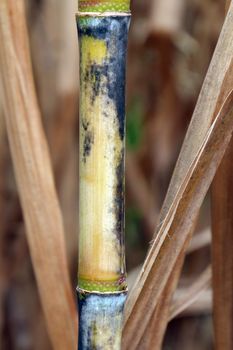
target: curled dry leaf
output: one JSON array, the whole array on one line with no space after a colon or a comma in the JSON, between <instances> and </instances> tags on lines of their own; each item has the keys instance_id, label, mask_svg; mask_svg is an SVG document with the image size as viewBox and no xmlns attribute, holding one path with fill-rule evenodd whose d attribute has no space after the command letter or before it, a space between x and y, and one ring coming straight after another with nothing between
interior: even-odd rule
<instances>
[{"instance_id":1,"label":"curled dry leaf","mask_svg":"<svg viewBox=\"0 0 233 350\"><path fill-rule=\"evenodd\" d=\"M202 203L208 189L218 166L230 141L233 128L233 91L231 91L224 103L218 115L214 120L205 137L189 168L185 177L179 188L174 200L166 216L161 224L161 226L148 255L134 289L131 293L127 304L125 322L123 345L125 349L130 348L135 350L151 318L163 290L182 250L193 226Z\"/></svg>"},{"instance_id":2,"label":"curled dry leaf","mask_svg":"<svg viewBox=\"0 0 233 350\"><path fill-rule=\"evenodd\" d=\"M171 291L175 289L180 273L184 260L185 253L186 247L186 243L183 247L181 252L178 257L175 265L172 272L169 277L161 297L159 299L154 312L148 325L140 341L139 346L136 347L139 349L160 349L165 328L164 325L166 325L168 321L169 317L169 311L171 295Z\"/></svg>"},{"instance_id":3,"label":"curled dry leaf","mask_svg":"<svg viewBox=\"0 0 233 350\"><path fill-rule=\"evenodd\" d=\"M160 221L162 222L166 215L185 176L191 164L195 157L200 146L204 139L213 120L223 103L230 90L230 87L226 93L226 86L232 78L233 68L232 58L233 56L233 2L226 18L212 59L205 79L195 108L192 119L185 137L181 151L177 161L176 165L167 193L162 209L160 217Z\"/></svg>"},{"instance_id":4,"label":"curled dry leaf","mask_svg":"<svg viewBox=\"0 0 233 350\"><path fill-rule=\"evenodd\" d=\"M40 112L38 106L35 90L29 51L28 36L25 19L24 0L0 0L0 55L1 79L3 86L3 94L4 112L13 163L23 211L30 251L35 272L43 308L46 318L49 335L54 349L76 349L76 339L77 325L75 305L70 283L66 256L62 218L56 194L46 139L42 128Z\"/></svg>"},{"instance_id":5,"label":"curled dry leaf","mask_svg":"<svg viewBox=\"0 0 233 350\"><path fill-rule=\"evenodd\" d=\"M232 43L233 23L232 16L233 6L232 4L226 18L208 71L195 109L194 114L180 153L164 203L161 213L160 221L162 225L172 203L176 201L176 196L187 175L189 169L197 154L199 148L208 132L213 119L216 115L226 96L222 92L222 90L226 91L225 87L232 75L232 63L233 47ZM167 323L166 317L160 318L161 314L169 314L169 301L176 286L179 276L176 272L176 268L181 270L181 266L177 265L170 273L169 277L166 277L167 282L165 286L155 286L152 280L149 289L154 291L155 296L160 295L157 301L152 298L151 313L158 314L152 319L144 309L142 313L148 316L143 325L144 329L147 328L146 336L143 330L138 334L140 327L140 322L135 316L134 302L140 294L140 276L138 281L139 287L129 297L128 303L126 306L126 318L123 345L125 349L130 344L131 349L136 348L140 339L145 338L153 338L153 342L157 342L156 348L160 347ZM183 248L188 243L192 233L195 221L198 215L198 210L195 215L193 213L193 224L189 226L189 232L186 231L186 238ZM132 344L129 334L129 328L133 329L133 323L135 327L138 336ZM156 334L157 339L148 336L156 330L159 323L160 329ZM141 349L150 349L151 345L150 340ZM177 275L176 279L176 283L174 283L174 275ZM160 316L157 312L158 307L160 309ZM179 238L183 234L179 231ZM163 281L164 277L162 272L161 277ZM156 233L160 232L159 227ZM170 256L170 251L166 256ZM152 260L151 265L154 266ZM154 257L156 260L156 253Z\"/></svg>"}]
</instances>

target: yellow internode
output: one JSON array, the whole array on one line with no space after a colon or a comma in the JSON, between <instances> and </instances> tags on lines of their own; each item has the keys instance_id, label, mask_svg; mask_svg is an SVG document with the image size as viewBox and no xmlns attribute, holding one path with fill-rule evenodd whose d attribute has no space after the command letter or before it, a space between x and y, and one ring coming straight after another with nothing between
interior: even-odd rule
<instances>
[{"instance_id":1,"label":"yellow internode","mask_svg":"<svg viewBox=\"0 0 233 350\"><path fill-rule=\"evenodd\" d=\"M123 146L123 142L120 137L118 125L117 112L113 102L106 93L106 77L101 75L98 82L100 90L94 101L92 97L95 75L91 73L93 67L103 66L108 54L106 43L104 40L94 38L90 36L84 36L80 41L82 53L81 70L81 78L83 82L83 86L81 94L82 99L81 108L81 119L84 124L81 128L80 133L80 153L81 157L80 170L80 237L79 274L83 280L96 281L117 281L119 278L119 271L121 268L121 255L117 249L118 245L118 238L114 232L116 221L114 210L108 209L114 207L115 192L117 187L116 168L121 157ZM88 157L84 157L87 146L87 136L89 141L88 148ZM105 110L108 114L108 118L102 118ZM82 288L88 289L86 285ZM104 287L109 288L108 284ZM88 73L88 79L85 78Z\"/></svg>"}]
</instances>

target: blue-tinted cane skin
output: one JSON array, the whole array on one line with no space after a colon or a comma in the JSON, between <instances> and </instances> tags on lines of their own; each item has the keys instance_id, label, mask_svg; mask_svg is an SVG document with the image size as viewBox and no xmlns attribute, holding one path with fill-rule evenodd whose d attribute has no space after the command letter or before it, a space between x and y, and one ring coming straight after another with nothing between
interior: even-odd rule
<instances>
[{"instance_id":1,"label":"blue-tinted cane skin","mask_svg":"<svg viewBox=\"0 0 233 350\"><path fill-rule=\"evenodd\" d=\"M111 294L79 293L78 301L80 318L79 323L79 340L78 349L102 349L121 349L121 338L123 315L123 311L126 298L126 292L120 292L115 294Z\"/></svg>"},{"instance_id":2,"label":"blue-tinted cane skin","mask_svg":"<svg viewBox=\"0 0 233 350\"><path fill-rule=\"evenodd\" d=\"M124 184L125 162L125 76L127 41L130 15L102 16L102 17L82 16L77 19L80 47L80 97L80 151L80 168L85 170L91 157L95 151L99 141L95 132L95 128L89 128L92 122L95 117L95 113L92 107L99 103L102 119L109 121L109 128L113 128L116 142L112 149L114 155L109 162L114 184L110 190L110 199L108 205L107 218L103 215L103 227L107 227L104 220L112 223L110 235L113 243L112 257L114 261L109 272L105 267L104 263L105 256L99 256L99 260L90 256L85 263L88 253L82 245L82 252L79 257L78 307L79 311L79 350L120 350L123 312L127 291L125 276L124 227ZM106 55L101 63L98 56L94 60L95 48L90 52L91 60L89 65L83 62L88 59L81 50L82 43L93 42L92 38L96 40L96 45L106 47ZM95 236L88 232L89 243L93 238L91 246L95 246L95 240L99 242ZM85 205L85 211L90 212L93 208L88 201ZM80 177L81 191L85 194L85 183ZM83 222L83 217L79 217L85 232L87 223ZM88 239L80 229L81 241ZM107 103L104 109L102 101L104 96ZM101 276L108 276L108 272L114 277L108 279ZM97 200L93 191L93 201ZM87 117L86 106L90 112ZM107 155L102 155L106 162ZM98 152L98 156L102 162L101 156ZM100 55L101 50L95 52ZM82 98L86 100L82 105ZM102 240L103 246L106 241ZM113 109L115 114L113 120ZM102 275L102 265L104 266Z\"/></svg>"}]
</instances>

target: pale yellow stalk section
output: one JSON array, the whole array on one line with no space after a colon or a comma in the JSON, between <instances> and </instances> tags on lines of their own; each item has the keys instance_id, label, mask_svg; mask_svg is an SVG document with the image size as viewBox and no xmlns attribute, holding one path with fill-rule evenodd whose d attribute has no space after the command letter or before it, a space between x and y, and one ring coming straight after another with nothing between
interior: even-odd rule
<instances>
[{"instance_id":1,"label":"pale yellow stalk section","mask_svg":"<svg viewBox=\"0 0 233 350\"><path fill-rule=\"evenodd\" d=\"M120 160L123 145L119 133L117 114L115 106L111 99L108 96L105 88L101 88L98 95L92 101L93 85L92 79L85 79L84 74L92 64L102 65L106 57L107 53L106 43L101 40L86 36L82 38L81 45L82 58L81 79L85 85L81 90L81 122L85 121L86 132L81 126L80 137L80 243L79 266L79 278L91 281L111 281L119 279L119 269L121 265L121 255L117 248L119 245L115 229L114 199L117 184L116 173L116 167ZM89 151L87 156L85 156L85 137L87 137L87 131L89 140ZM106 86L106 78L103 74L100 78L99 85Z\"/></svg>"}]
</instances>

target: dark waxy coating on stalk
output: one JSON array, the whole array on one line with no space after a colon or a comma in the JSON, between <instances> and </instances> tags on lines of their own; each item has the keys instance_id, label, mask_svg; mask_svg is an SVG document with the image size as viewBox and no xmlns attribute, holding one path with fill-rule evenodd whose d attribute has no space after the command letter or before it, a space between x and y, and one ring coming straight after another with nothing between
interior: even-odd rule
<instances>
[{"instance_id":1,"label":"dark waxy coating on stalk","mask_svg":"<svg viewBox=\"0 0 233 350\"><path fill-rule=\"evenodd\" d=\"M93 81L92 102L93 104L95 98L99 95L100 89L104 89L107 93L109 98L114 101L117 110L117 114L119 122L119 132L122 140L124 138L125 130L125 73L126 57L127 35L130 17L118 17L110 16L105 18L95 19L94 23L90 18L81 19L78 24L79 35L92 37L96 39L103 40L106 42L108 53L104 65L93 64L89 66L84 74L84 87L85 85L85 81ZM106 84L100 84L101 80L104 75L106 78ZM114 42L111 40L113 32L115 38Z\"/></svg>"},{"instance_id":2,"label":"dark waxy coating on stalk","mask_svg":"<svg viewBox=\"0 0 233 350\"><path fill-rule=\"evenodd\" d=\"M104 88L106 89L106 85L102 84L101 86L101 81L103 77L103 76L107 76L107 73L108 67L105 63L105 65L91 64L86 70L84 76L84 84L86 83L88 84L91 80L92 82L92 90L91 101L93 105L96 97L99 96L99 95Z\"/></svg>"},{"instance_id":3,"label":"dark waxy coating on stalk","mask_svg":"<svg viewBox=\"0 0 233 350\"><path fill-rule=\"evenodd\" d=\"M96 349L94 350L113 349L120 348L121 333L124 304L126 299L126 293L124 292L113 294L108 294L86 293L78 290L79 294L78 302L79 310L81 316L80 323L79 349L85 350ZM99 334L102 338L102 345L100 348ZM100 310L104 311L101 314Z\"/></svg>"}]
</instances>

